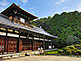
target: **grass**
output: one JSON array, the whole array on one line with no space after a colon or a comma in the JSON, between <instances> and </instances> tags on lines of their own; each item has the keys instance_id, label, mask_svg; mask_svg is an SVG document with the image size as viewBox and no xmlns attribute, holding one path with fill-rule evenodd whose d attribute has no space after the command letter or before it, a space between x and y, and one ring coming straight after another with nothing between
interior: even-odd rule
<instances>
[{"instance_id":1,"label":"grass","mask_svg":"<svg viewBox=\"0 0 81 61\"><path fill-rule=\"evenodd\" d=\"M58 52L58 50L54 50L50 51L47 51L46 54L57 54Z\"/></svg>"}]
</instances>

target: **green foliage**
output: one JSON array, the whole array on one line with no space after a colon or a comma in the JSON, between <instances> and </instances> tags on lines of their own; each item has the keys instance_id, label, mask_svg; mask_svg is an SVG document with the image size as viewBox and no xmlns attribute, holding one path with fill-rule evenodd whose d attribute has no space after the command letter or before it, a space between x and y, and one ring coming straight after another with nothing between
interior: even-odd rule
<instances>
[{"instance_id":1,"label":"green foliage","mask_svg":"<svg viewBox=\"0 0 81 61\"><path fill-rule=\"evenodd\" d=\"M58 52L58 50L54 50L50 51L48 51L45 53L49 55L52 54L57 54Z\"/></svg>"},{"instance_id":2,"label":"green foliage","mask_svg":"<svg viewBox=\"0 0 81 61\"><path fill-rule=\"evenodd\" d=\"M68 45L67 47L64 47L63 50L65 50L65 51L70 49Z\"/></svg>"},{"instance_id":3,"label":"green foliage","mask_svg":"<svg viewBox=\"0 0 81 61\"><path fill-rule=\"evenodd\" d=\"M77 44L75 45L67 46L62 49L64 51L60 53L63 55L80 55L81 54L81 50L80 47L81 49L81 44Z\"/></svg>"},{"instance_id":4,"label":"green foliage","mask_svg":"<svg viewBox=\"0 0 81 61\"><path fill-rule=\"evenodd\" d=\"M81 13L77 12L79 11L76 11L72 12L68 12L70 13L64 12L60 15L58 14L56 14L52 17L49 16L48 18L42 18L38 20L35 21L30 22L32 23L33 22L33 25L35 25L39 27L40 26L42 26L45 31L49 32L49 33L59 37L58 39L54 39L53 41L53 45L54 44L56 48L61 48L69 45L76 44L80 44L81 42L81 41L78 40L81 39Z\"/></svg>"},{"instance_id":5,"label":"green foliage","mask_svg":"<svg viewBox=\"0 0 81 61\"><path fill-rule=\"evenodd\" d=\"M72 53L72 51L70 50L66 50L65 53L67 55L71 55Z\"/></svg>"},{"instance_id":6,"label":"green foliage","mask_svg":"<svg viewBox=\"0 0 81 61\"><path fill-rule=\"evenodd\" d=\"M81 49L81 44L77 44L76 43L75 48L80 49Z\"/></svg>"},{"instance_id":7,"label":"green foliage","mask_svg":"<svg viewBox=\"0 0 81 61\"><path fill-rule=\"evenodd\" d=\"M68 47L71 49L75 49L74 45Z\"/></svg>"},{"instance_id":8,"label":"green foliage","mask_svg":"<svg viewBox=\"0 0 81 61\"><path fill-rule=\"evenodd\" d=\"M81 50L77 50L76 54L77 52L79 56L80 54L81 56Z\"/></svg>"},{"instance_id":9,"label":"green foliage","mask_svg":"<svg viewBox=\"0 0 81 61\"><path fill-rule=\"evenodd\" d=\"M77 44L75 45L67 46L61 49L51 51L45 52L48 54L52 54L65 55L81 55L81 51L80 47L81 49L81 44ZM78 47L78 48L77 49L77 47Z\"/></svg>"},{"instance_id":10,"label":"green foliage","mask_svg":"<svg viewBox=\"0 0 81 61\"><path fill-rule=\"evenodd\" d=\"M79 41L79 38L75 37L77 36L68 35L67 39L66 40L66 44L68 45L72 45L77 43L78 45Z\"/></svg>"},{"instance_id":11,"label":"green foliage","mask_svg":"<svg viewBox=\"0 0 81 61\"><path fill-rule=\"evenodd\" d=\"M60 49L59 48L58 53L63 53L63 51L64 50Z\"/></svg>"}]
</instances>

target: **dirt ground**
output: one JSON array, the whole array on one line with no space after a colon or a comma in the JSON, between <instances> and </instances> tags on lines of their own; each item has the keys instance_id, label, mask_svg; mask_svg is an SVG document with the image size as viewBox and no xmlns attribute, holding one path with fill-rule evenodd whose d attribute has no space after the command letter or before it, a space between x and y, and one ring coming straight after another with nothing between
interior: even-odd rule
<instances>
[{"instance_id":1,"label":"dirt ground","mask_svg":"<svg viewBox=\"0 0 81 61\"><path fill-rule=\"evenodd\" d=\"M79 58L75 57L71 57L61 56L28 56L24 57L18 58L6 60L3 61L81 61L81 57Z\"/></svg>"}]
</instances>

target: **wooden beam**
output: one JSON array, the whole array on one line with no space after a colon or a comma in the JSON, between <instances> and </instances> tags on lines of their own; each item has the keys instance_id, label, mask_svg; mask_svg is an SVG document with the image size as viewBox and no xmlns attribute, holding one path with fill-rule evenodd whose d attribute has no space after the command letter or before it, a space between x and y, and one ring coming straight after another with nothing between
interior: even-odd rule
<instances>
[{"instance_id":1,"label":"wooden beam","mask_svg":"<svg viewBox=\"0 0 81 61\"><path fill-rule=\"evenodd\" d=\"M4 45L4 51L6 52L7 51L8 54L8 40L7 40L8 33L6 28L6 37L5 37L5 45ZM6 47L7 46L7 48ZM7 43L6 42L7 42ZM7 50L6 49L7 49Z\"/></svg>"},{"instance_id":2,"label":"wooden beam","mask_svg":"<svg viewBox=\"0 0 81 61\"><path fill-rule=\"evenodd\" d=\"M34 43L34 37L31 38L33 38L32 41L32 51L35 49L33 48L34 46L33 41ZM32 33L32 35L33 35L33 34Z\"/></svg>"},{"instance_id":3,"label":"wooden beam","mask_svg":"<svg viewBox=\"0 0 81 61\"><path fill-rule=\"evenodd\" d=\"M43 48L45 52L45 35L43 35Z\"/></svg>"},{"instance_id":4,"label":"wooden beam","mask_svg":"<svg viewBox=\"0 0 81 61\"><path fill-rule=\"evenodd\" d=\"M41 48L40 39L40 34L39 37L39 48Z\"/></svg>"},{"instance_id":5,"label":"wooden beam","mask_svg":"<svg viewBox=\"0 0 81 61\"><path fill-rule=\"evenodd\" d=\"M20 36L20 31L19 33L19 37L17 41L17 54L19 52L19 48Z\"/></svg>"}]
</instances>

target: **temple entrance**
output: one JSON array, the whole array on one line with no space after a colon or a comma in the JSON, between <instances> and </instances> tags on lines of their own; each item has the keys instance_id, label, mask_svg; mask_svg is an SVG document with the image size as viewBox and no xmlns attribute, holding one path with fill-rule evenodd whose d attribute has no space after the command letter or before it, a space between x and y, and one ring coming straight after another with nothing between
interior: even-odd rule
<instances>
[{"instance_id":1,"label":"temple entrance","mask_svg":"<svg viewBox=\"0 0 81 61\"><path fill-rule=\"evenodd\" d=\"M22 45L22 51L29 51L27 50L31 51L32 49L32 45L31 40L27 39L23 39L22 42L23 40Z\"/></svg>"},{"instance_id":2,"label":"temple entrance","mask_svg":"<svg viewBox=\"0 0 81 61\"><path fill-rule=\"evenodd\" d=\"M7 42L8 46L8 52L10 53L18 51L17 50L17 39L13 38L9 38L7 39L8 43Z\"/></svg>"},{"instance_id":3,"label":"temple entrance","mask_svg":"<svg viewBox=\"0 0 81 61\"><path fill-rule=\"evenodd\" d=\"M0 37L0 53L5 53L3 52L10 53L16 53L17 51L17 44L18 38L5 37ZM20 40L19 45L19 52L23 51L22 50L22 40Z\"/></svg>"},{"instance_id":4,"label":"temple entrance","mask_svg":"<svg viewBox=\"0 0 81 61\"><path fill-rule=\"evenodd\" d=\"M4 53L4 48L5 44L4 40L5 41L4 37L0 37L0 53Z\"/></svg>"}]
</instances>

